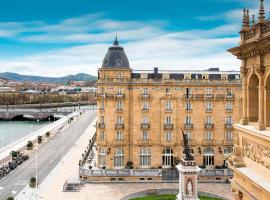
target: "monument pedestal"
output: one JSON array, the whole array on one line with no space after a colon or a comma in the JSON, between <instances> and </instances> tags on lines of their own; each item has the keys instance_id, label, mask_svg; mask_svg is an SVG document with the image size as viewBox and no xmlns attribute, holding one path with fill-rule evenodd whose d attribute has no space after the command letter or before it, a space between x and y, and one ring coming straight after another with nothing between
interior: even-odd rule
<instances>
[{"instance_id":1,"label":"monument pedestal","mask_svg":"<svg viewBox=\"0 0 270 200\"><path fill-rule=\"evenodd\" d=\"M197 180L198 174L201 170L196 164L194 160L187 160L183 159L177 167L177 168L179 172L179 192L176 200L199 200L197 193Z\"/></svg>"}]
</instances>

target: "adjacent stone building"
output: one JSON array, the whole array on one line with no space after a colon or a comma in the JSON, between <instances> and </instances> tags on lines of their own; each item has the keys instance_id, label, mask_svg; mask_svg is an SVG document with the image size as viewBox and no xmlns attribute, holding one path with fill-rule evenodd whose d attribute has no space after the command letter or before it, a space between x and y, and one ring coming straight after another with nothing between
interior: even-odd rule
<instances>
[{"instance_id":1,"label":"adjacent stone building","mask_svg":"<svg viewBox=\"0 0 270 200\"><path fill-rule=\"evenodd\" d=\"M183 153L181 129L188 134L189 141L197 164L203 167L211 168L215 166L222 167L224 163L224 156L232 152L233 143L232 124L240 119L241 107L241 82L240 73L236 71L221 71L217 68L212 68L208 70L194 71L159 71L157 67L152 71L147 70L137 71L131 69L128 58L116 39L108 51L98 72L98 112L97 135L98 167L107 169L140 168L167 168L173 166L175 161L182 157Z\"/></svg>"},{"instance_id":2,"label":"adjacent stone building","mask_svg":"<svg viewBox=\"0 0 270 200\"><path fill-rule=\"evenodd\" d=\"M270 133L269 129L270 125L270 21L265 19L264 0L261 1L258 20L255 21L254 14L250 24L249 10L244 9L243 14L242 30L240 32L241 35L240 46L228 50L234 55L242 61L241 70L243 81L243 114L240 124L234 124L235 143L233 155L229 158L230 168L234 170L234 177L232 183L232 188L235 194L235 199L240 200L270 200Z\"/></svg>"}]
</instances>

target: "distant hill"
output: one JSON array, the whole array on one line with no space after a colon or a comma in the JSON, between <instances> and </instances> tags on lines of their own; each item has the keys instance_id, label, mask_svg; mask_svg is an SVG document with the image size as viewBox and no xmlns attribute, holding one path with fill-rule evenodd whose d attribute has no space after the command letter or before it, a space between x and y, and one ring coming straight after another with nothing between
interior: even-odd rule
<instances>
[{"instance_id":1,"label":"distant hill","mask_svg":"<svg viewBox=\"0 0 270 200\"><path fill-rule=\"evenodd\" d=\"M0 73L0 78L16 81L22 82L29 81L34 82L51 83L55 83L64 84L70 81L93 81L98 79L96 78L98 77L83 73L79 73L75 75L71 75L60 77L49 77L37 76L23 75L15 73L7 72L3 72L5 73Z\"/></svg>"}]
</instances>

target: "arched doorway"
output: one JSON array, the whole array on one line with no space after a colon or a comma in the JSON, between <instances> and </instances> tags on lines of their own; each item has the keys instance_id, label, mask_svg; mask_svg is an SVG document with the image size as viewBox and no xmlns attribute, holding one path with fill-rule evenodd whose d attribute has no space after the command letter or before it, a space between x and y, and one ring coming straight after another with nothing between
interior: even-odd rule
<instances>
[{"instance_id":1,"label":"arched doorway","mask_svg":"<svg viewBox=\"0 0 270 200\"><path fill-rule=\"evenodd\" d=\"M258 121L259 107L259 96L258 92L259 80L258 76L256 74L252 74L249 79L248 84L248 121L251 122L256 122Z\"/></svg>"},{"instance_id":2,"label":"arched doorway","mask_svg":"<svg viewBox=\"0 0 270 200\"><path fill-rule=\"evenodd\" d=\"M167 147L167 148L164 149L162 153L163 153L162 156L162 166L165 167L171 167L173 164L173 151L172 149Z\"/></svg>"},{"instance_id":3,"label":"arched doorway","mask_svg":"<svg viewBox=\"0 0 270 200\"><path fill-rule=\"evenodd\" d=\"M270 74L269 74L266 80L265 85L265 102L264 100L265 104L265 123L266 127L270 127Z\"/></svg>"},{"instance_id":4,"label":"arched doorway","mask_svg":"<svg viewBox=\"0 0 270 200\"><path fill-rule=\"evenodd\" d=\"M204 166L213 166L214 164L214 151L212 147L207 147L204 149L203 160Z\"/></svg>"}]
</instances>

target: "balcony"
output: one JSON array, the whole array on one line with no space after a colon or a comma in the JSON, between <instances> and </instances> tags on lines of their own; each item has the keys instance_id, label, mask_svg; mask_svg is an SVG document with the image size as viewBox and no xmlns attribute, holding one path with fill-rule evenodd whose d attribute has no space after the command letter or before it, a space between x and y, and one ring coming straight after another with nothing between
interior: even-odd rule
<instances>
[{"instance_id":1,"label":"balcony","mask_svg":"<svg viewBox=\"0 0 270 200\"><path fill-rule=\"evenodd\" d=\"M228 123L226 124L225 125L225 129L232 129L233 127L233 125Z\"/></svg>"},{"instance_id":2,"label":"balcony","mask_svg":"<svg viewBox=\"0 0 270 200\"><path fill-rule=\"evenodd\" d=\"M226 99L230 99L231 100L235 98L235 95L233 94L226 94Z\"/></svg>"},{"instance_id":3,"label":"balcony","mask_svg":"<svg viewBox=\"0 0 270 200\"><path fill-rule=\"evenodd\" d=\"M124 109L122 108L118 108L117 107L116 112L120 113L124 111Z\"/></svg>"},{"instance_id":4,"label":"balcony","mask_svg":"<svg viewBox=\"0 0 270 200\"><path fill-rule=\"evenodd\" d=\"M105 123L98 123L98 128L103 129L105 129Z\"/></svg>"},{"instance_id":5,"label":"balcony","mask_svg":"<svg viewBox=\"0 0 270 200\"><path fill-rule=\"evenodd\" d=\"M167 109L165 109L165 112L168 113L172 113L173 111L173 109L171 108Z\"/></svg>"},{"instance_id":6,"label":"balcony","mask_svg":"<svg viewBox=\"0 0 270 200\"><path fill-rule=\"evenodd\" d=\"M167 130L172 130L173 128L173 124L164 124L164 129Z\"/></svg>"},{"instance_id":7,"label":"balcony","mask_svg":"<svg viewBox=\"0 0 270 200\"><path fill-rule=\"evenodd\" d=\"M206 108L206 110L204 110L208 113L212 113L213 111L214 110L210 108Z\"/></svg>"},{"instance_id":8,"label":"balcony","mask_svg":"<svg viewBox=\"0 0 270 200\"><path fill-rule=\"evenodd\" d=\"M150 124L148 123L142 123L141 125L141 129L146 130L150 128Z\"/></svg>"},{"instance_id":9,"label":"balcony","mask_svg":"<svg viewBox=\"0 0 270 200\"><path fill-rule=\"evenodd\" d=\"M205 125L205 129L213 129L214 128L214 124L210 123L206 123Z\"/></svg>"},{"instance_id":10,"label":"balcony","mask_svg":"<svg viewBox=\"0 0 270 200\"><path fill-rule=\"evenodd\" d=\"M211 146L216 145L216 141L213 139L205 139L202 141L202 145L207 146Z\"/></svg>"},{"instance_id":11,"label":"balcony","mask_svg":"<svg viewBox=\"0 0 270 200\"><path fill-rule=\"evenodd\" d=\"M98 100L99 99L103 99L112 98L115 96L113 94L103 93L97 93Z\"/></svg>"},{"instance_id":12,"label":"balcony","mask_svg":"<svg viewBox=\"0 0 270 200\"><path fill-rule=\"evenodd\" d=\"M192 94L185 94L183 95L184 99L193 99L194 97L194 95Z\"/></svg>"},{"instance_id":13,"label":"balcony","mask_svg":"<svg viewBox=\"0 0 270 200\"><path fill-rule=\"evenodd\" d=\"M148 94L141 94L141 99L149 99L150 97L150 95Z\"/></svg>"},{"instance_id":14,"label":"balcony","mask_svg":"<svg viewBox=\"0 0 270 200\"><path fill-rule=\"evenodd\" d=\"M191 113L192 111L192 109L191 108L187 108L184 110L188 113Z\"/></svg>"},{"instance_id":15,"label":"balcony","mask_svg":"<svg viewBox=\"0 0 270 200\"><path fill-rule=\"evenodd\" d=\"M232 139L230 140L223 140L223 145L226 146L233 146L234 144L233 140Z\"/></svg>"},{"instance_id":16,"label":"balcony","mask_svg":"<svg viewBox=\"0 0 270 200\"><path fill-rule=\"evenodd\" d=\"M121 140L114 140L113 142L113 146L125 146L127 143L127 141L123 139Z\"/></svg>"},{"instance_id":17,"label":"balcony","mask_svg":"<svg viewBox=\"0 0 270 200\"><path fill-rule=\"evenodd\" d=\"M124 124L115 124L115 129L124 129Z\"/></svg>"},{"instance_id":18,"label":"balcony","mask_svg":"<svg viewBox=\"0 0 270 200\"><path fill-rule=\"evenodd\" d=\"M211 99L215 97L214 96L213 94L205 94L205 98L207 99Z\"/></svg>"},{"instance_id":19,"label":"balcony","mask_svg":"<svg viewBox=\"0 0 270 200\"><path fill-rule=\"evenodd\" d=\"M149 140L145 140L142 139L138 140L138 145L142 146L146 146L144 145L148 146L152 145L152 141L148 139Z\"/></svg>"},{"instance_id":20,"label":"balcony","mask_svg":"<svg viewBox=\"0 0 270 200\"><path fill-rule=\"evenodd\" d=\"M233 109L231 108L226 108L226 112L228 113L232 113L233 111Z\"/></svg>"},{"instance_id":21,"label":"balcony","mask_svg":"<svg viewBox=\"0 0 270 200\"><path fill-rule=\"evenodd\" d=\"M184 124L184 128L187 129L193 129L193 124L189 123L190 124Z\"/></svg>"},{"instance_id":22,"label":"balcony","mask_svg":"<svg viewBox=\"0 0 270 200\"><path fill-rule=\"evenodd\" d=\"M125 98L125 94L119 93L117 94L115 94L115 98L118 99L120 99Z\"/></svg>"},{"instance_id":23,"label":"balcony","mask_svg":"<svg viewBox=\"0 0 270 200\"><path fill-rule=\"evenodd\" d=\"M142 112L148 112L149 110L149 108L142 108Z\"/></svg>"}]
</instances>

